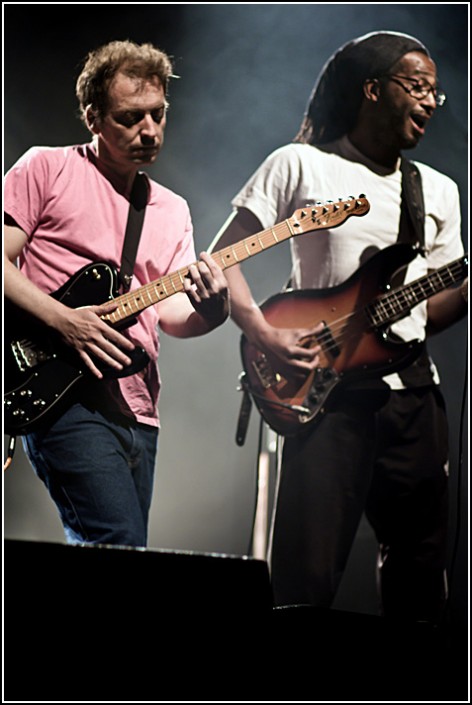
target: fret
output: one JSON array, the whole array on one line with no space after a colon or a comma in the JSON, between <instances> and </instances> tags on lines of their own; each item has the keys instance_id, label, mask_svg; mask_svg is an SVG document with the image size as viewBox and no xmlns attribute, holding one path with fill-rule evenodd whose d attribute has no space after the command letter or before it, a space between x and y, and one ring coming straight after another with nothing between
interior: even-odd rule
<instances>
[{"instance_id":1,"label":"fret","mask_svg":"<svg viewBox=\"0 0 472 705\"><path fill-rule=\"evenodd\" d=\"M218 262L223 270L283 241L292 237L319 229L332 228L339 225L352 215L363 216L370 210L370 204L362 194L358 199L350 197L345 201L343 210L340 204L327 201L323 209L323 222L318 217L318 210L309 206L294 212L291 218L286 220L219 251L212 253L212 257ZM177 271L142 287L129 294L114 299L119 308L111 314L104 316L103 319L114 323L126 318L184 289L184 280L189 271L188 267ZM355 208L352 212L348 212L353 203Z\"/></svg>"},{"instance_id":2,"label":"fret","mask_svg":"<svg viewBox=\"0 0 472 705\"><path fill-rule=\"evenodd\" d=\"M286 220L285 223L286 223L289 230L291 236L293 236L296 234L294 230L293 230L289 221L290 220ZM299 222L295 223L299 226L300 224Z\"/></svg>"},{"instance_id":3,"label":"fret","mask_svg":"<svg viewBox=\"0 0 472 705\"><path fill-rule=\"evenodd\" d=\"M380 296L365 308L366 315L374 327L396 320L410 311L414 306L464 278L464 258L455 261L400 288Z\"/></svg>"},{"instance_id":4,"label":"fret","mask_svg":"<svg viewBox=\"0 0 472 705\"><path fill-rule=\"evenodd\" d=\"M258 241L256 239L252 239L250 243L249 241L249 237L248 239L244 240L244 244L247 254L248 258L249 257L255 254L260 250L252 251L252 253L249 246L250 244L252 247L256 247L258 243L260 248L261 249L262 249L260 243L256 242Z\"/></svg>"},{"instance_id":5,"label":"fret","mask_svg":"<svg viewBox=\"0 0 472 705\"><path fill-rule=\"evenodd\" d=\"M225 269L233 265L234 263L232 260L232 253L229 248L217 254L219 254L221 258L221 266L224 270ZM223 252L224 254L225 259L223 259Z\"/></svg>"},{"instance_id":6,"label":"fret","mask_svg":"<svg viewBox=\"0 0 472 705\"><path fill-rule=\"evenodd\" d=\"M162 292L159 290L161 286L161 280L156 280L158 281L154 282L154 291L157 302L161 300L162 296Z\"/></svg>"},{"instance_id":7,"label":"fret","mask_svg":"<svg viewBox=\"0 0 472 705\"><path fill-rule=\"evenodd\" d=\"M261 250L262 252L265 248L263 241L259 234L257 237L259 244L261 248Z\"/></svg>"},{"instance_id":8,"label":"fret","mask_svg":"<svg viewBox=\"0 0 472 705\"><path fill-rule=\"evenodd\" d=\"M134 313L139 310L138 299L134 297L130 296L129 299L128 304L130 308L130 310Z\"/></svg>"},{"instance_id":9,"label":"fret","mask_svg":"<svg viewBox=\"0 0 472 705\"><path fill-rule=\"evenodd\" d=\"M166 285L165 284L165 280L163 279L162 278L161 283L162 287L164 291L165 297L167 297L169 296Z\"/></svg>"}]
</instances>

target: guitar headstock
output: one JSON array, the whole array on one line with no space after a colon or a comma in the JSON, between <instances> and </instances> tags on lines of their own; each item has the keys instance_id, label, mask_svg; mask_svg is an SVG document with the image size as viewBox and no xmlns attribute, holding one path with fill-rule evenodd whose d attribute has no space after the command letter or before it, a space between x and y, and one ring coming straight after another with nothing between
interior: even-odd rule
<instances>
[{"instance_id":1,"label":"guitar headstock","mask_svg":"<svg viewBox=\"0 0 472 705\"><path fill-rule=\"evenodd\" d=\"M319 229L330 229L339 226L349 217L353 215L358 216L364 216L370 209L370 204L363 193L358 198L350 197L347 199L339 199L336 201L327 201L323 203L318 202L297 210L293 213L292 217L288 219L294 229L294 234L303 233Z\"/></svg>"}]
</instances>

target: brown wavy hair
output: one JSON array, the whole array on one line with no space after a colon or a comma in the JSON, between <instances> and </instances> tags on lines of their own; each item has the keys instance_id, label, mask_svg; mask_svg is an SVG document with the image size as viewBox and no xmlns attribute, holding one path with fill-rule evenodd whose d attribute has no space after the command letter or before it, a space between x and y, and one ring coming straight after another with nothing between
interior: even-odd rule
<instances>
[{"instance_id":1,"label":"brown wavy hair","mask_svg":"<svg viewBox=\"0 0 472 705\"><path fill-rule=\"evenodd\" d=\"M76 84L76 94L79 101L81 118L85 123L85 112L87 107L91 105L97 116L103 118L107 111L108 105L108 90L111 82L118 71L132 77L147 79L157 76L160 80L167 96L169 80L173 75L173 68L171 59L167 54L149 43L139 45L129 40L113 41L90 52L87 56Z\"/></svg>"}]
</instances>

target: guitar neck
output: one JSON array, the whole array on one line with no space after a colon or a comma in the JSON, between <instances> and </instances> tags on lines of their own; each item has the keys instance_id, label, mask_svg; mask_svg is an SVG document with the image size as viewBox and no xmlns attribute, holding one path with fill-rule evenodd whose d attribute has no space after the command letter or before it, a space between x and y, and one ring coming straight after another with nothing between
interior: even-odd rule
<instances>
[{"instance_id":1,"label":"guitar neck","mask_svg":"<svg viewBox=\"0 0 472 705\"><path fill-rule=\"evenodd\" d=\"M175 294L184 290L184 280L189 272L189 266L185 267L137 289L122 295L114 299L118 309L102 318L112 324L116 324L130 317L134 317L145 309ZM226 269L278 244L298 234L296 228L298 223L287 220L282 222L212 254L212 258L218 263L222 270Z\"/></svg>"},{"instance_id":2,"label":"guitar neck","mask_svg":"<svg viewBox=\"0 0 472 705\"><path fill-rule=\"evenodd\" d=\"M337 227L352 215L363 216L369 211L370 205L365 196L361 195L356 199L350 196L348 200L328 201L324 204L317 203L298 210L291 217L271 227L250 236L245 239L212 254L213 260L224 270L282 242L300 234L315 230ZM134 317L148 307L184 290L184 281L189 273L190 265L113 299L117 306L116 310L102 317L112 325Z\"/></svg>"},{"instance_id":3,"label":"guitar neck","mask_svg":"<svg viewBox=\"0 0 472 705\"><path fill-rule=\"evenodd\" d=\"M462 280L466 276L467 257L462 257L410 283L400 287L379 297L366 307L366 312L374 327L386 325L405 316L413 307L437 293Z\"/></svg>"}]
</instances>

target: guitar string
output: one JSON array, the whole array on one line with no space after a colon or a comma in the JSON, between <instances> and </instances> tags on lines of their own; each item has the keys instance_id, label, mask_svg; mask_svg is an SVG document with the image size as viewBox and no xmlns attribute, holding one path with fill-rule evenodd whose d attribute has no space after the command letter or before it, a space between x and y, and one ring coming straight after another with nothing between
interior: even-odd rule
<instances>
[{"instance_id":1,"label":"guitar string","mask_svg":"<svg viewBox=\"0 0 472 705\"><path fill-rule=\"evenodd\" d=\"M166 275L135 290L119 296L114 300L122 310L123 316L120 315L120 308L108 315L106 319L114 323L120 322L124 317L138 313L151 305L171 296L172 294L184 291L183 280L188 274L190 265L170 274ZM270 234L275 242L266 243L268 248L293 235L285 221L262 231L234 244L214 253L213 258L218 257L221 261L222 266L229 267L224 261L226 253L237 262L242 261L251 256L248 252L247 246L252 242L259 242L260 249L254 255L264 251L264 246L260 243ZM141 305L146 295L151 303ZM166 284L170 289L170 293L168 293Z\"/></svg>"},{"instance_id":2,"label":"guitar string","mask_svg":"<svg viewBox=\"0 0 472 705\"><path fill-rule=\"evenodd\" d=\"M227 256L236 261L231 264L237 263L263 251L265 247L261 242L270 235L276 241L263 243L269 248L281 242L304 233L319 229L320 225L295 233L288 225L289 221L300 223L292 217L260 232L256 233L213 254L213 258L219 257L223 268L230 266L224 261ZM164 276L153 282L148 283L139 289L141 295L136 296L136 292L130 292L114 299L123 309L124 317L140 312L148 306L183 290L183 280L189 272L189 267L185 267L175 272ZM348 213L347 209L351 199L331 205L320 205L316 208L329 208L328 213L317 213L316 217L331 215L340 216L344 219L354 214L354 209ZM118 322L122 320L118 309L105 318L113 322ZM251 254L247 246L257 241L261 249ZM140 305L146 295L152 303ZM362 199L354 199L361 208L363 204ZM322 229L326 229L330 225L323 221ZM314 225L315 216L312 212L311 219ZM166 284L170 285L171 291L167 292ZM335 227L341 223L334 223L330 227ZM163 289L164 296L157 291ZM336 211L344 205L344 210ZM136 307L133 311L133 302Z\"/></svg>"},{"instance_id":3,"label":"guitar string","mask_svg":"<svg viewBox=\"0 0 472 705\"><path fill-rule=\"evenodd\" d=\"M379 296L363 308L348 314L334 321L324 330L319 333L306 336L301 339L310 343L319 343L325 352L335 352L339 347L339 343L343 343L357 335L353 331L347 336L342 334L350 323L365 315L369 321L368 309L373 309L379 303L384 309L389 306L395 311L395 305L402 307L406 305L411 307L411 296L424 296L424 284L434 278L441 277L446 274L450 280L447 285L454 283L463 274L463 258L435 271L426 277L415 281L405 287ZM375 329L375 323L371 316L370 325ZM412 293L407 294L407 290Z\"/></svg>"},{"instance_id":4,"label":"guitar string","mask_svg":"<svg viewBox=\"0 0 472 705\"><path fill-rule=\"evenodd\" d=\"M379 297L365 307L333 322L325 333L314 334L311 338L323 342L325 337L328 344L324 346L328 351L335 350L338 346L335 341L330 347L328 340L338 334L338 331L342 331L353 318L367 312L368 318L368 309L374 308L377 303L381 303L381 308L386 308L385 303L395 311L395 303L410 306L411 303L409 299L412 295L416 296L417 294L424 295L424 287L425 279L423 278L414 282L407 286L408 290L415 293L409 296L400 289L395 290ZM458 275L462 273L463 266L459 260L428 276L434 277L444 270L448 269L447 273L453 277L449 283L453 283ZM348 340L340 337L338 341ZM371 323L375 328L375 322L371 321ZM452 274L454 267L456 271ZM400 300L403 295L403 301ZM334 328L337 324L338 328ZM352 333L350 337L354 337Z\"/></svg>"},{"instance_id":5,"label":"guitar string","mask_svg":"<svg viewBox=\"0 0 472 705\"><path fill-rule=\"evenodd\" d=\"M369 309L382 308L388 312L388 306L395 312L395 304L401 306L410 305L409 297L424 296L424 284L428 284L435 278L442 282L442 275L452 277L451 284L462 271L463 267L463 257L450 264L437 270L426 277L421 278L404 287L381 295L362 309L351 313L332 322L326 331L303 338L309 345L319 343L327 354L337 350L340 343L345 343L349 338L342 334L344 328L350 323L355 322L355 317L366 315L369 320ZM278 223L274 228L265 230L214 254L219 255L228 251L236 252L236 260L241 252L247 256L245 249L248 240L258 239L270 231L276 231L276 237L279 232L285 232L288 228L285 223ZM166 279L172 284L172 289L177 290L171 277L179 277L179 285L183 288L181 276L184 272L188 272L188 268L184 268L175 273L167 276L157 282L151 283L142 287L140 291L146 293L151 300L150 292L156 289L160 282ZM133 291L123 297L132 298ZM375 321L370 320L371 326L375 328ZM131 314L141 311L138 304L138 311L131 311ZM163 284L164 290L168 296L165 284ZM348 336L352 338L356 334L352 333ZM381 319L377 325L381 325Z\"/></svg>"}]
</instances>

